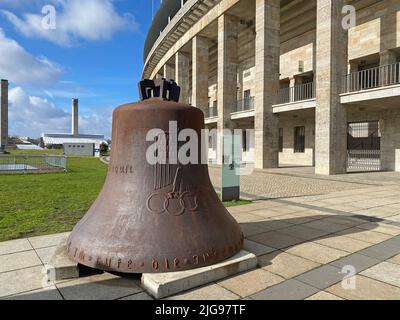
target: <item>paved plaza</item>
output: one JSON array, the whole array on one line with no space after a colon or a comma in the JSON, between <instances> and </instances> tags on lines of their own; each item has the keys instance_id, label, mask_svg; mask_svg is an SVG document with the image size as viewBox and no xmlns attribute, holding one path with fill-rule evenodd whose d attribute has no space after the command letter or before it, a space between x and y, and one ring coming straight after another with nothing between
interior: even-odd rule
<instances>
[{"instance_id":1,"label":"paved plaza","mask_svg":"<svg viewBox=\"0 0 400 320\"><path fill-rule=\"evenodd\" d=\"M168 299L257 299L331 300L336 299L400 299L400 175L393 173L379 173L321 178L301 169L259 172L242 180L242 189L248 197L261 198L248 205L230 208L231 213L241 225L246 238L245 249L257 255L259 259L259 265L257 269L180 294ZM5 299L121 299L139 300L152 298L140 287L140 278L124 278L106 273L88 276L73 280L58 282L47 288L43 270L59 242L67 234L58 234L0 243L0 298ZM218 180L217 168L210 168L213 182ZM356 275L351 277L353 271Z\"/></svg>"}]
</instances>

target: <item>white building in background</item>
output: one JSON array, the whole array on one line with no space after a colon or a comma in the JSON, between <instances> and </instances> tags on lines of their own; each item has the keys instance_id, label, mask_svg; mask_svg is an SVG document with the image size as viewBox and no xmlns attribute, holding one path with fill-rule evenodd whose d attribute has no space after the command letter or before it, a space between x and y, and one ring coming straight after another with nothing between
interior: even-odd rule
<instances>
[{"instance_id":1,"label":"white building in background","mask_svg":"<svg viewBox=\"0 0 400 320\"><path fill-rule=\"evenodd\" d=\"M41 145L46 148L52 148L56 147L61 149L65 144L72 145L77 145L81 146L82 145L93 144L95 149L95 154L97 153L96 151L100 149L100 145L104 142L104 143L108 143L105 139L104 135L97 135L79 134L78 128L79 124L78 120L79 114L78 99L72 98L72 127L71 134L59 133L53 133L51 134L43 133L41 139Z\"/></svg>"}]
</instances>

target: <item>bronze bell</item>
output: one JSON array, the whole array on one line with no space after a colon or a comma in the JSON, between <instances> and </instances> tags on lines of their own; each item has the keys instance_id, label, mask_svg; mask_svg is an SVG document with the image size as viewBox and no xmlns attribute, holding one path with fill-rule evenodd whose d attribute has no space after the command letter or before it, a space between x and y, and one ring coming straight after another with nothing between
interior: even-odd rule
<instances>
[{"instance_id":1,"label":"bronze bell","mask_svg":"<svg viewBox=\"0 0 400 320\"><path fill-rule=\"evenodd\" d=\"M154 81L145 80L140 83L141 102L119 106L113 113L113 140L112 152L106 181L99 196L87 213L72 231L67 244L68 255L80 264L100 270L123 273L149 273L182 271L211 265L225 260L233 256L241 250L244 238L239 226L220 201L210 181L207 164L191 164L183 165L179 161L172 164L168 161L161 164L150 164L146 159L146 151L154 142L146 141L147 133L153 129L160 129L168 133L170 121L176 121L179 130L190 128L195 130L200 138L204 124L204 114L200 109L178 103L180 89L174 82L163 79ZM201 157L201 149L199 145L199 157Z\"/></svg>"}]
</instances>

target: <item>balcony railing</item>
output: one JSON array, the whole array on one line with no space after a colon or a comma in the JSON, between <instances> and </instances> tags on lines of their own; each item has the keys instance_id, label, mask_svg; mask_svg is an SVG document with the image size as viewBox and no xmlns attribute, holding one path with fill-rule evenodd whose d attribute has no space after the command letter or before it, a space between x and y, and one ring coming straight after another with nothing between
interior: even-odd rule
<instances>
[{"instance_id":1,"label":"balcony railing","mask_svg":"<svg viewBox=\"0 0 400 320\"><path fill-rule=\"evenodd\" d=\"M386 65L369 69L356 72L346 75L344 80L343 87L343 93L346 93L359 91L389 86L391 85L400 84L400 62L394 64Z\"/></svg>"},{"instance_id":2,"label":"balcony railing","mask_svg":"<svg viewBox=\"0 0 400 320\"><path fill-rule=\"evenodd\" d=\"M254 110L255 107L253 106L255 105L254 100L255 100L254 97L249 97L242 100L237 101L237 102L236 106L233 107L232 112L234 113L238 112Z\"/></svg>"},{"instance_id":3,"label":"balcony railing","mask_svg":"<svg viewBox=\"0 0 400 320\"><path fill-rule=\"evenodd\" d=\"M207 110L206 117L207 118L213 118L218 116L218 108L216 107L211 107Z\"/></svg>"},{"instance_id":4,"label":"balcony railing","mask_svg":"<svg viewBox=\"0 0 400 320\"><path fill-rule=\"evenodd\" d=\"M315 89L314 82L309 82L311 83L307 83L287 88L283 88L279 90L278 95L278 104L281 104L302 101L307 100L315 98Z\"/></svg>"}]
</instances>

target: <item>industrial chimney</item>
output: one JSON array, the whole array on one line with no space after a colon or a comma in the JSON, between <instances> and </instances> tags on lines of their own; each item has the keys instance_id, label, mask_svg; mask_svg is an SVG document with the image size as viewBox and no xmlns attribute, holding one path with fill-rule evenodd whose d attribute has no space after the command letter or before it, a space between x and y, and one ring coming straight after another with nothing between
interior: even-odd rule
<instances>
[{"instance_id":1,"label":"industrial chimney","mask_svg":"<svg viewBox=\"0 0 400 320\"><path fill-rule=\"evenodd\" d=\"M8 80L3 80L2 78L1 82L0 97L0 150L4 150L8 144L8 87L9 85Z\"/></svg>"},{"instance_id":2,"label":"industrial chimney","mask_svg":"<svg viewBox=\"0 0 400 320\"><path fill-rule=\"evenodd\" d=\"M72 133L74 136L78 136L79 135L78 128L78 109L79 103L78 99L74 98L72 100Z\"/></svg>"}]
</instances>

